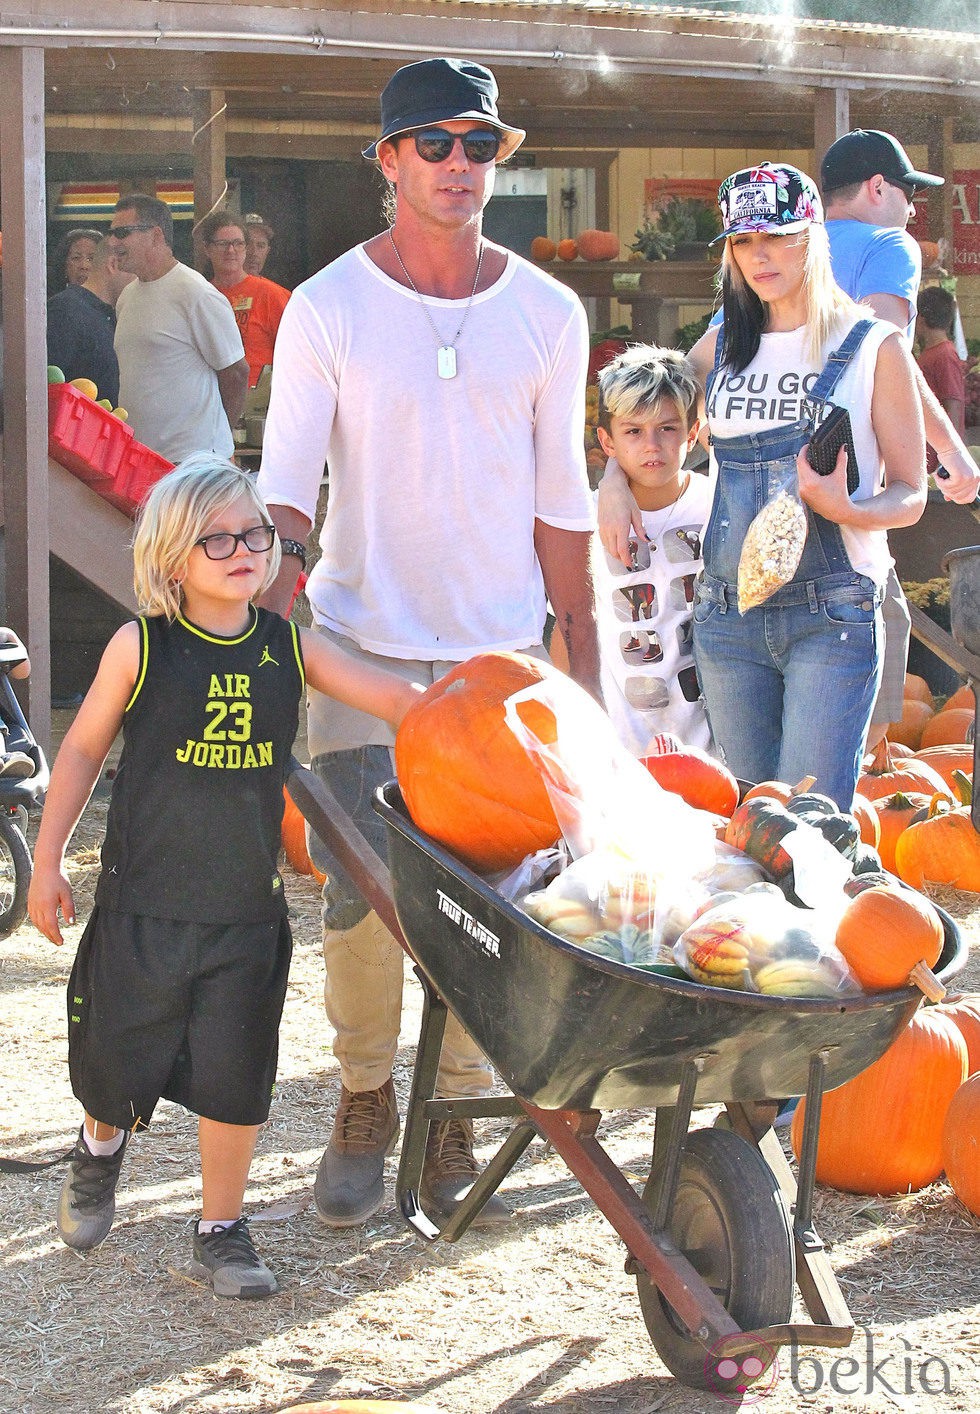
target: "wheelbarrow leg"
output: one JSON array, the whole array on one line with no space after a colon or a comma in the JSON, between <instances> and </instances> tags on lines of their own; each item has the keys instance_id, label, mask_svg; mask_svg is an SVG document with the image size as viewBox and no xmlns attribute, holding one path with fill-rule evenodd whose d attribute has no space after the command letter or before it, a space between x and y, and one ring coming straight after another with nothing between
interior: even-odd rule
<instances>
[{"instance_id":1,"label":"wheelbarrow leg","mask_svg":"<svg viewBox=\"0 0 980 1414\"><path fill-rule=\"evenodd\" d=\"M835 1347L849 1346L853 1335L854 1323L823 1243L813 1224L812 1209L817 1142L827 1053L822 1051L811 1056L798 1184L771 1124L772 1105L731 1103L726 1106L733 1130L756 1144L778 1183L789 1212L793 1213L793 1232L797 1269L797 1283L814 1327L796 1329L812 1331L812 1343Z\"/></svg>"},{"instance_id":2,"label":"wheelbarrow leg","mask_svg":"<svg viewBox=\"0 0 980 1414\"><path fill-rule=\"evenodd\" d=\"M442 1119L524 1116L522 1104L513 1096L439 1100L433 1099L448 1010L445 1002L422 971L415 969L423 990L423 1014L396 1183L396 1198L405 1221L426 1240L456 1241L463 1234L538 1133L529 1119L515 1127L448 1218L439 1226L419 1207L418 1196L430 1124Z\"/></svg>"}]
</instances>

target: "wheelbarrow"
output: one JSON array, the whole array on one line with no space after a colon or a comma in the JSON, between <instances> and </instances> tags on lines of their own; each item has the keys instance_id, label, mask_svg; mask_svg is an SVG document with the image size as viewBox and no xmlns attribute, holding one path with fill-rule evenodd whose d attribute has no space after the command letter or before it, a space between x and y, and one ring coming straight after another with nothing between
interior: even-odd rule
<instances>
[{"instance_id":1,"label":"wheelbarrow","mask_svg":"<svg viewBox=\"0 0 980 1414\"><path fill-rule=\"evenodd\" d=\"M910 1019L922 998L913 988L842 999L796 999L735 992L702 985L667 971L649 973L588 954L538 925L413 825L394 781L379 791L375 804L388 830L390 875L324 786L299 766L288 779L291 797L414 961L424 994L422 1023L396 1187L402 1216L424 1239L457 1241L536 1135L549 1141L626 1245L648 1334L664 1365L683 1383L724 1393L738 1392L769 1370L784 1344L848 1345L854 1325L811 1215L822 1095L872 1064ZM429 1124L450 1117L513 1117L513 1127L465 1198L441 1225L421 1210L417 1197ZM512 1094L474 1100L432 1098L448 1007L476 1040ZM654 1107L655 1129L651 1170L640 1195L596 1138L603 1109ZM794 1176L771 1126L782 1098L807 1096L798 1180ZM967 953L954 922L942 913L945 940L936 973L945 980L962 968ZM724 1104L724 1126L689 1130L694 1105ZM797 1283L812 1323L791 1321Z\"/></svg>"},{"instance_id":2,"label":"wheelbarrow","mask_svg":"<svg viewBox=\"0 0 980 1414\"><path fill-rule=\"evenodd\" d=\"M980 703L980 546L971 546L950 551L943 560L942 567L948 575L950 583L950 615L951 635L963 654L967 671L967 679L974 692L976 702ZM978 709L975 707L973 745L974 765L973 782L980 782L980 735L977 731ZM972 799L971 818L974 828L980 832L980 793L975 791ZM975 502L973 509L974 515L980 520L980 502Z\"/></svg>"}]
</instances>

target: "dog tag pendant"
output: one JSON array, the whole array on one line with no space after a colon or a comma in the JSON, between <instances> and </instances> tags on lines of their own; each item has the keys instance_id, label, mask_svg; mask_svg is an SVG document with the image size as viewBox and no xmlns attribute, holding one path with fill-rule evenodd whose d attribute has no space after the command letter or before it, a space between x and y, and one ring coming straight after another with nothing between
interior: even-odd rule
<instances>
[{"instance_id":1,"label":"dog tag pendant","mask_svg":"<svg viewBox=\"0 0 980 1414\"><path fill-rule=\"evenodd\" d=\"M457 373L456 352L454 346L439 346L437 358L438 375L440 379L447 380L455 378Z\"/></svg>"}]
</instances>

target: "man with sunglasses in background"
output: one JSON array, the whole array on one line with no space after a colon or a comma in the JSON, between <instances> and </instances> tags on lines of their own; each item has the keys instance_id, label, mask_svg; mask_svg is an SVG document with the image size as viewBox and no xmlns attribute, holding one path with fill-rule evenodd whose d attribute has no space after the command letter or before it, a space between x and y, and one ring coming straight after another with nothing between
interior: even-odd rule
<instances>
[{"instance_id":1,"label":"man with sunglasses in background","mask_svg":"<svg viewBox=\"0 0 980 1414\"><path fill-rule=\"evenodd\" d=\"M903 146L888 132L858 129L842 136L828 148L821 165L821 180L834 277L849 296L870 306L876 315L903 330L911 343L914 332L921 270L921 250L906 228L914 212L915 191L942 187L944 178L915 170ZM911 620L894 567L890 575L883 607L886 641L882 680L868 736L869 749L884 735L887 725L901 717ZM935 450L946 475L935 482L946 499L966 504L974 499L980 486L980 474L959 434L915 365L928 445Z\"/></svg>"},{"instance_id":2,"label":"man with sunglasses in background","mask_svg":"<svg viewBox=\"0 0 980 1414\"><path fill-rule=\"evenodd\" d=\"M120 372L119 396L138 440L175 463L196 451L212 452L230 459L234 450L232 428L242 415L248 384L248 365L234 313L227 299L200 274L178 261L173 254L173 217L165 202L143 193L122 197L115 206L107 238L120 270L138 277L123 289L117 302L114 344Z\"/></svg>"},{"instance_id":3,"label":"man with sunglasses in background","mask_svg":"<svg viewBox=\"0 0 980 1414\"><path fill-rule=\"evenodd\" d=\"M526 134L499 118L495 76L479 63L437 57L398 69L381 96L381 134L362 154L377 165L389 186L390 229L346 253L295 290L280 326L258 486L282 538L283 572L264 603L284 612L304 557L326 461L330 494L320 540L323 552L306 587L317 627L347 650L417 681L434 681L458 662L488 650L522 650L542 657L547 598L563 630L574 677L598 696L598 661L588 555L592 515L581 430L589 335L583 307L575 295L536 267L482 236L482 212L493 191L496 165L515 152ZM325 997L343 1084L333 1132L315 1180L317 1212L332 1227L356 1226L368 1219L384 1201L383 1164L398 1138L399 1118L391 1076L400 1024L404 959L399 947L316 840L312 857L329 875L324 890ZM390 733L373 720L311 693L308 730L313 766L383 857L385 833L370 805L375 787L393 774ZM421 1188L422 1206L435 1218L445 1218L476 1177L471 1121L454 1118L431 1127ZM436 1085L439 1097L484 1096L493 1077L476 1045L450 1016ZM494 1195L476 1222L506 1221L510 1209Z\"/></svg>"}]
</instances>

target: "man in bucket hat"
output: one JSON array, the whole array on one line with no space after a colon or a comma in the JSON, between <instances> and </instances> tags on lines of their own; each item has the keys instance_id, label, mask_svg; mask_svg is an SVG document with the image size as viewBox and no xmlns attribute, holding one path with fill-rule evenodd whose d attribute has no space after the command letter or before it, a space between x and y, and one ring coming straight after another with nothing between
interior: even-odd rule
<instances>
[{"instance_id":1,"label":"man in bucket hat","mask_svg":"<svg viewBox=\"0 0 980 1414\"><path fill-rule=\"evenodd\" d=\"M572 675L598 695L597 645L587 561L592 519L581 426L588 348L585 313L577 297L542 271L482 236L482 212L492 193L497 162L514 152L526 134L499 117L495 76L472 60L433 58L398 69L381 95L381 133L363 152L389 183L393 216L391 228L342 256L295 290L280 326L258 486L283 539L284 570L266 603L284 611L301 565L326 461L330 491L320 542L323 552L306 587L317 628L355 656L375 660L415 681L430 682L482 650L522 650L541 656L547 598L569 643ZM341 1073L341 1101L314 1186L318 1213L330 1226L355 1226L370 1217L384 1202L383 1162L397 1140L399 1121L391 1074L400 1024L404 957L394 940L315 839L312 856L328 873L324 893L325 999ZM383 856L386 840L370 801L376 785L393 775L390 736L369 719L312 694L308 727L313 766ZM455 1119L432 1125L421 1186L422 1207L444 1219L478 1174L470 1120ZM450 1016L436 1085L439 1097L484 1095L492 1078L484 1056ZM495 1195L479 1214L483 1223L507 1219L510 1209Z\"/></svg>"}]
</instances>

